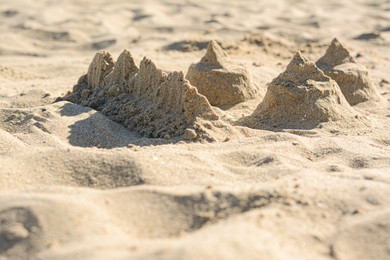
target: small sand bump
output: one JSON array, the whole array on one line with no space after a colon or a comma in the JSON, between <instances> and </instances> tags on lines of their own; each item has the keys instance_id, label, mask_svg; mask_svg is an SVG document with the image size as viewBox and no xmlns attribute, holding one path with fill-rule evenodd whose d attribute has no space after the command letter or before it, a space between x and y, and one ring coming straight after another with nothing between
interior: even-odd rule
<instances>
[{"instance_id":1,"label":"small sand bump","mask_svg":"<svg viewBox=\"0 0 390 260\"><path fill-rule=\"evenodd\" d=\"M192 140L196 139L197 135L195 130L193 129L187 129L189 128L185 129L182 137L184 138L182 139L188 140Z\"/></svg>"}]
</instances>

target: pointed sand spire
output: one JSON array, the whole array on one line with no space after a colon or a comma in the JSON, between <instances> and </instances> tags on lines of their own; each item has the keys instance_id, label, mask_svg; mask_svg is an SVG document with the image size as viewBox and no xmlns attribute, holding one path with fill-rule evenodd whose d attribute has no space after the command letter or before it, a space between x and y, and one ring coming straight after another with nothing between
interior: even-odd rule
<instances>
[{"instance_id":1,"label":"pointed sand spire","mask_svg":"<svg viewBox=\"0 0 390 260\"><path fill-rule=\"evenodd\" d=\"M370 100L375 101L381 101L379 93L371 79L367 70L364 66L357 64L346 48L335 38L331 43L326 51L325 55L316 62L317 66L324 71L324 73L336 81L340 87L343 94L351 106Z\"/></svg>"},{"instance_id":2,"label":"pointed sand spire","mask_svg":"<svg viewBox=\"0 0 390 260\"><path fill-rule=\"evenodd\" d=\"M349 50L344 47L339 41L337 38L334 38L326 51L325 55L318 60L317 63L322 65L322 66L326 65L330 67L332 67L345 63L355 63L354 59L350 54Z\"/></svg>"},{"instance_id":3,"label":"pointed sand spire","mask_svg":"<svg viewBox=\"0 0 390 260\"><path fill-rule=\"evenodd\" d=\"M224 67L224 64L229 61L227 60L229 59L228 55L220 46L215 40L211 40L208 45L207 51L205 55L201 60L200 63L203 64L210 66L215 66Z\"/></svg>"},{"instance_id":4,"label":"pointed sand spire","mask_svg":"<svg viewBox=\"0 0 390 260\"><path fill-rule=\"evenodd\" d=\"M300 51L298 51L288 65L285 71L281 74L274 80L285 81L293 82L297 84L301 84L305 82L309 78L313 80L320 81L327 81L330 79L325 76L323 72L317 68L315 64L307 59Z\"/></svg>"}]
</instances>

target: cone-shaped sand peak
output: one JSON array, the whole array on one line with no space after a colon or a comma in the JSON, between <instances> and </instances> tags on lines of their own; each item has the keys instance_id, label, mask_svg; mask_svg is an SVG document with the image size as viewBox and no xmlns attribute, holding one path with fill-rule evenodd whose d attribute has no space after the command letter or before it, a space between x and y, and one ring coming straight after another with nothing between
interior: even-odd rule
<instances>
[{"instance_id":1,"label":"cone-shaped sand peak","mask_svg":"<svg viewBox=\"0 0 390 260\"><path fill-rule=\"evenodd\" d=\"M336 81L340 87L343 94L350 105L355 105L359 103L371 100L374 101L379 101L381 100L380 96L365 67L356 63L354 59L346 48L335 38L331 43L326 51L325 55L316 62L317 66L324 71L324 73Z\"/></svg>"},{"instance_id":2,"label":"cone-shaped sand peak","mask_svg":"<svg viewBox=\"0 0 390 260\"><path fill-rule=\"evenodd\" d=\"M320 70L317 67L314 63L309 61L306 57L304 57L300 51L298 51L288 65L285 71L277 77L274 81L287 82L293 82L296 84L304 84L309 79L317 81L329 81L329 78Z\"/></svg>"},{"instance_id":3,"label":"cone-shaped sand peak","mask_svg":"<svg viewBox=\"0 0 390 260\"><path fill-rule=\"evenodd\" d=\"M336 82L327 76L312 62L298 52L287 66L286 70L273 80L270 84L263 101L256 109L251 116L243 120L244 124L253 128L272 128L309 129L314 128L320 124L326 122L353 119L357 112L352 108L349 105L342 94Z\"/></svg>"},{"instance_id":4,"label":"cone-shaped sand peak","mask_svg":"<svg viewBox=\"0 0 390 260\"><path fill-rule=\"evenodd\" d=\"M215 66L224 67L224 63L228 62L229 57L228 55L215 40L211 40L208 45L207 50L205 56L201 59L200 63L203 64L211 66Z\"/></svg>"},{"instance_id":5,"label":"cone-shaped sand peak","mask_svg":"<svg viewBox=\"0 0 390 260\"><path fill-rule=\"evenodd\" d=\"M161 138L181 137L185 139L198 140L214 140L210 133L214 120L218 128L222 125L206 98L198 93L197 89L186 80L182 72L174 72L167 74L160 69L148 58L143 59L138 70L129 51L125 50L120 55L115 65L109 52L98 52L89 68L88 74L81 77L78 84L74 86L73 92L66 94L65 99L72 102L92 107L100 111L112 119L122 124L131 130L137 132L146 137ZM105 81L105 87L100 85ZM205 122L207 127L202 126ZM84 80L87 78L92 80Z\"/></svg>"},{"instance_id":6,"label":"cone-shaped sand peak","mask_svg":"<svg viewBox=\"0 0 390 260\"><path fill-rule=\"evenodd\" d=\"M186 77L198 90L201 94L205 95L211 104L216 106L229 105L233 105L246 100L253 98L257 92L251 83L249 72L245 66L240 64L235 64L228 55L219 45L216 41L213 40L209 42L206 54L199 63L193 64L189 68Z\"/></svg>"},{"instance_id":7,"label":"cone-shaped sand peak","mask_svg":"<svg viewBox=\"0 0 390 260\"><path fill-rule=\"evenodd\" d=\"M354 59L350 54L349 50L343 46L337 38L334 38L326 51L325 55L322 57L316 62L319 64L326 65L332 67L342 64L347 63L355 63Z\"/></svg>"}]
</instances>

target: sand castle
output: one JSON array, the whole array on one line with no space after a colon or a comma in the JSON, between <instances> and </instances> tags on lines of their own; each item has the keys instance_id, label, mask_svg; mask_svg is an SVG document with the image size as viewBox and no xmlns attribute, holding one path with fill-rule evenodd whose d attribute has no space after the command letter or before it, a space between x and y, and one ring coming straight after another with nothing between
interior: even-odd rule
<instances>
[{"instance_id":1,"label":"sand castle","mask_svg":"<svg viewBox=\"0 0 390 260\"><path fill-rule=\"evenodd\" d=\"M145 137L162 138L182 137L184 139L210 139L208 132L210 122L218 120L218 116L214 112L206 98L198 93L197 89L186 80L182 72L173 72L168 74L159 69L150 59L144 58L138 69L129 51L124 50L120 55L116 63L109 52L101 51L97 53L89 67L87 74L80 77L79 82L74 86L73 91L67 94L64 99L71 102L91 107L101 112L113 120L122 124L129 129L138 133ZM208 128L201 125L203 121L208 121Z\"/></svg>"},{"instance_id":2,"label":"sand castle","mask_svg":"<svg viewBox=\"0 0 390 260\"><path fill-rule=\"evenodd\" d=\"M189 67L186 77L198 90L201 94L207 97L211 105L217 106L228 105L233 105L245 101L254 97L256 92L252 85L251 85L249 73L246 67L242 65L233 63L227 53L220 47L216 41L213 40L209 42L206 54L199 63L193 64Z\"/></svg>"},{"instance_id":3,"label":"sand castle","mask_svg":"<svg viewBox=\"0 0 390 260\"><path fill-rule=\"evenodd\" d=\"M336 82L326 75L312 62L311 62L298 51L287 67L286 70L273 80L270 84L264 99L255 110L252 115L243 120L244 124L253 128L279 128L302 129L310 129L315 127L324 122L341 120L345 119L349 120L358 114L348 103Z\"/></svg>"},{"instance_id":4,"label":"sand castle","mask_svg":"<svg viewBox=\"0 0 390 260\"><path fill-rule=\"evenodd\" d=\"M370 100L376 101L380 101L380 96L365 67L356 63L354 59L346 48L339 42L337 38L334 38L326 51L325 55L318 60L315 64L327 75L336 81L349 104L353 106L353 105Z\"/></svg>"}]
</instances>

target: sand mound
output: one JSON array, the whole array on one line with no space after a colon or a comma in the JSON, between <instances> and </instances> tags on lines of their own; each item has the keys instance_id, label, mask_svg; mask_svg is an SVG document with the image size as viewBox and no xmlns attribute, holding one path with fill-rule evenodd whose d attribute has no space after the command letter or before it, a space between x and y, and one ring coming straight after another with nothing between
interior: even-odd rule
<instances>
[{"instance_id":1,"label":"sand mound","mask_svg":"<svg viewBox=\"0 0 390 260\"><path fill-rule=\"evenodd\" d=\"M271 82L263 101L256 109L253 114L244 120L245 124L250 127L257 128L269 127L307 129L313 128L323 122L334 121L353 118L357 113L348 104L341 92L336 82L327 76L311 62L298 51L287 67L287 69Z\"/></svg>"},{"instance_id":2,"label":"sand mound","mask_svg":"<svg viewBox=\"0 0 390 260\"><path fill-rule=\"evenodd\" d=\"M356 63L354 59L346 48L339 42L337 38L334 38L326 51L325 55L318 60L315 64L327 75L336 81L349 104L353 105L370 100L376 101L380 101L380 96L365 67Z\"/></svg>"},{"instance_id":3,"label":"sand mound","mask_svg":"<svg viewBox=\"0 0 390 260\"><path fill-rule=\"evenodd\" d=\"M66 95L65 100L91 107L102 112L113 120L122 124L131 130L137 132L146 137L161 138L181 137L185 139L213 139L209 133L212 124L204 122L218 121L218 117L214 112L206 98L198 93L196 88L189 83L181 72L174 72L167 74L158 68L151 60L144 58L138 69L129 51L125 50L120 55L117 62L113 61L112 56L109 52L101 51L97 53L88 69L88 73L80 78L78 84L74 86L73 92Z\"/></svg>"},{"instance_id":4,"label":"sand mound","mask_svg":"<svg viewBox=\"0 0 390 260\"><path fill-rule=\"evenodd\" d=\"M199 63L193 64L190 66L186 77L194 86L196 86L199 92L207 97L211 105L219 106L224 105L233 105L244 101L254 97L256 92L251 85L249 73L246 67L242 65L233 63L226 52L220 47L216 41L212 40L209 44L205 55Z\"/></svg>"}]
</instances>

